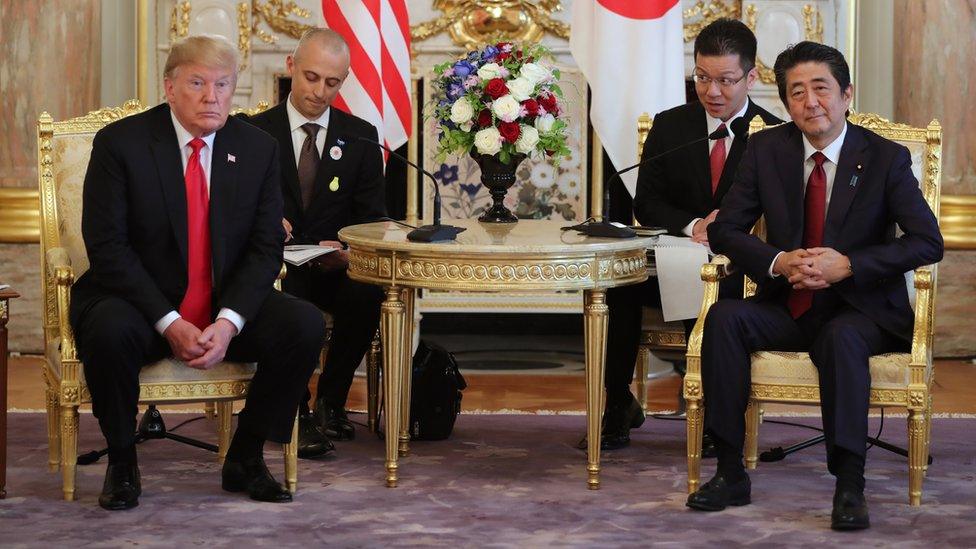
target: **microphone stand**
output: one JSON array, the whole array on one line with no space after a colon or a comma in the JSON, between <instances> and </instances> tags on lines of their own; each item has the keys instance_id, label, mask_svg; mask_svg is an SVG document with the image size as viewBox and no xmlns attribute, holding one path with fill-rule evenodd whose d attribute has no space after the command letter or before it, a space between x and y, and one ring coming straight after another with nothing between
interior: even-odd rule
<instances>
[{"instance_id":1,"label":"microphone stand","mask_svg":"<svg viewBox=\"0 0 976 549\"><path fill-rule=\"evenodd\" d=\"M435 177L430 173L383 144L359 135L358 140L375 145L385 150L392 156L402 161L428 177L432 181L434 190L433 223L415 228L407 234L407 239L411 241L424 242L456 241L456 235L466 230L465 228L441 224L441 198L438 184Z\"/></svg>"}]
</instances>

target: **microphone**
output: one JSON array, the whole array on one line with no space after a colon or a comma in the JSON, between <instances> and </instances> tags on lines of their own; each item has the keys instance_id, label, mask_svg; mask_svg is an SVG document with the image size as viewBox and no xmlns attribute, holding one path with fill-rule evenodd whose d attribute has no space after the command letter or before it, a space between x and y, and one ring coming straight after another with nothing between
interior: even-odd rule
<instances>
[{"instance_id":1,"label":"microphone","mask_svg":"<svg viewBox=\"0 0 976 549\"><path fill-rule=\"evenodd\" d=\"M441 200L438 183L432 174L381 143L359 135L358 140L375 145L385 150L392 156L400 160L430 178L433 183L434 191L433 224L415 228L407 234L407 239L411 241L426 242L454 241L457 234L466 230L465 228L441 224Z\"/></svg>"},{"instance_id":2,"label":"microphone","mask_svg":"<svg viewBox=\"0 0 976 549\"><path fill-rule=\"evenodd\" d=\"M610 176L604 186L603 221L599 222L588 222L564 228L568 230L575 230L587 236L614 238L631 238L637 235L634 229L609 222L610 185L615 178L619 179L621 175L639 167L646 163L668 155L674 152L704 141L723 139L730 135L727 127L723 127L702 138L696 139L642 160L635 164L620 170ZM745 137L748 123L743 116L731 121L732 134Z\"/></svg>"}]
</instances>

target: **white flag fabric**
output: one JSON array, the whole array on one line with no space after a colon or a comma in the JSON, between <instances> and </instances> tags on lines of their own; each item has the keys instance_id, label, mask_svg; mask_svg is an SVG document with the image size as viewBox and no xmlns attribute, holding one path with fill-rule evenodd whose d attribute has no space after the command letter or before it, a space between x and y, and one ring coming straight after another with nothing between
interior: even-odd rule
<instances>
[{"instance_id":1,"label":"white flag fabric","mask_svg":"<svg viewBox=\"0 0 976 549\"><path fill-rule=\"evenodd\" d=\"M591 91L590 119L595 130L615 167L621 169L637 162L637 117L645 111L652 116L661 111L685 103L684 86L682 9L679 0L575 0L573 6L570 47L576 61L587 80ZM635 194L637 173L636 169L621 177L631 196Z\"/></svg>"}]
</instances>

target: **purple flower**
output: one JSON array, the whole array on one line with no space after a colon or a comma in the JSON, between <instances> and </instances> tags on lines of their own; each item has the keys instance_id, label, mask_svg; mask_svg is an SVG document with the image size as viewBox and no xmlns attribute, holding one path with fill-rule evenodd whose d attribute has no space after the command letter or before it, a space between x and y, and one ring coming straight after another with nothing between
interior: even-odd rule
<instances>
[{"instance_id":1,"label":"purple flower","mask_svg":"<svg viewBox=\"0 0 976 549\"><path fill-rule=\"evenodd\" d=\"M435 178L439 179L443 185L448 185L458 180L458 165L453 165L441 164L440 169L434 173Z\"/></svg>"},{"instance_id":2,"label":"purple flower","mask_svg":"<svg viewBox=\"0 0 976 549\"><path fill-rule=\"evenodd\" d=\"M472 73L476 70L474 65L470 62L466 60L462 60L455 63L452 68L453 70L453 75L458 77L462 79Z\"/></svg>"},{"instance_id":3,"label":"purple flower","mask_svg":"<svg viewBox=\"0 0 976 549\"><path fill-rule=\"evenodd\" d=\"M487 61L493 58L498 54L500 50L496 46L489 45L481 52L481 60Z\"/></svg>"},{"instance_id":4,"label":"purple flower","mask_svg":"<svg viewBox=\"0 0 976 549\"><path fill-rule=\"evenodd\" d=\"M480 189L480 184L470 184L460 183L459 186L463 191L473 197L477 195Z\"/></svg>"},{"instance_id":5,"label":"purple flower","mask_svg":"<svg viewBox=\"0 0 976 549\"><path fill-rule=\"evenodd\" d=\"M478 85L481 83L481 79L476 75L471 75L464 79L463 84L466 90Z\"/></svg>"},{"instance_id":6,"label":"purple flower","mask_svg":"<svg viewBox=\"0 0 976 549\"><path fill-rule=\"evenodd\" d=\"M452 102L456 101L459 98L465 93L465 88L461 83L457 82L453 82L448 85L446 93L448 99Z\"/></svg>"}]
</instances>

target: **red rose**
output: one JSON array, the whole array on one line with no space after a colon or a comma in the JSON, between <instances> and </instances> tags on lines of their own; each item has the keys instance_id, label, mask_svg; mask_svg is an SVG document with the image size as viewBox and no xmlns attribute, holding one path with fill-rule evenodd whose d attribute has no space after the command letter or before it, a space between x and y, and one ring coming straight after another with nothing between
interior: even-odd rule
<instances>
[{"instance_id":1,"label":"red rose","mask_svg":"<svg viewBox=\"0 0 976 549\"><path fill-rule=\"evenodd\" d=\"M502 52L498 54L497 54L495 58L496 62L500 63L512 56L511 55L511 53L506 52Z\"/></svg>"},{"instance_id":2,"label":"red rose","mask_svg":"<svg viewBox=\"0 0 976 549\"><path fill-rule=\"evenodd\" d=\"M524 108L525 106L527 116L533 117L538 115L539 111L539 104L536 100L532 99L527 99L521 103Z\"/></svg>"},{"instance_id":3,"label":"red rose","mask_svg":"<svg viewBox=\"0 0 976 549\"><path fill-rule=\"evenodd\" d=\"M549 93L548 94L540 95L538 101L539 106L546 110L545 111L554 115L558 114L558 107L555 94Z\"/></svg>"},{"instance_id":4,"label":"red rose","mask_svg":"<svg viewBox=\"0 0 976 549\"><path fill-rule=\"evenodd\" d=\"M504 140L510 143L514 143L519 137L521 132L519 124L514 122L503 122L499 124L498 130Z\"/></svg>"},{"instance_id":5,"label":"red rose","mask_svg":"<svg viewBox=\"0 0 976 549\"><path fill-rule=\"evenodd\" d=\"M500 50L507 46L512 46L512 42L500 42L496 44L496 47Z\"/></svg>"},{"instance_id":6,"label":"red rose","mask_svg":"<svg viewBox=\"0 0 976 549\"><path fill-rule=\"evenodd\" d=\"M485 93L493 99L497 99L509 93L509 91L505 83L505 80L501 78L495 78L490 80L489 80L485 87Z\"/></svg>"},{"instance_id":7,"label":"red rose","mask_svg":"<svg viewBox=\"0 0 976 549\"><path fill-rule=\"evenodd\" d=\"M488 109L484 109L479 113L477 122L479 127L485 128L492 125L492 117L490 112Z\"/></svg>"}]
</instances>

